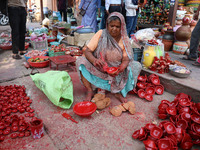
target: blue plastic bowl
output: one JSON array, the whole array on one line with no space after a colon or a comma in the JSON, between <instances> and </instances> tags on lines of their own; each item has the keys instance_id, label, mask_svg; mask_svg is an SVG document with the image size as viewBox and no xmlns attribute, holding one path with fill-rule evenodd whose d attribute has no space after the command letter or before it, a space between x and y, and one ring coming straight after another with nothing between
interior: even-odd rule
<instances>
[{"instance_id":1,"label":"blue plastic bowl","mask_svg":"<svg viewBox=\"0 0 200 150\"><path fill-rule=\"evenodd\" d=\"M56 45L57 46L61 44L58 42L50 42L51 47L52 45Z\"/></svg>"}]
</instances>

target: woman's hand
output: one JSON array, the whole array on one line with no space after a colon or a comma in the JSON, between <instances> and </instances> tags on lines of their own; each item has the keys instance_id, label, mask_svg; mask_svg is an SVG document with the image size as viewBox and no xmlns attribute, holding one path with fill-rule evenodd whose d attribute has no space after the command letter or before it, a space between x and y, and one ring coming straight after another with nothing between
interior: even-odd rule
<instances>
[{"instance_id":1,"label":"woman's hand","mask_svg":"<svg viewBox=\"0 0 200 150\"><path fill-rule=\"evenodd\" d=\"M124 72L125 68L126 70L127 65L125 64L121 64L118 68L118 74L122 72Z\"/></svg>"},{"instance_id":2,"label":"woman's hand","mask_svg":"<svg viewBox=\"0 0 200 150\"><path fill-rule=\"evenodd\" d=\"M105 72L103 68L103 66L106 64L100 59L95 59L93 63L93 64L96 68L102 72Z\"/></svg>"}]
</instances>

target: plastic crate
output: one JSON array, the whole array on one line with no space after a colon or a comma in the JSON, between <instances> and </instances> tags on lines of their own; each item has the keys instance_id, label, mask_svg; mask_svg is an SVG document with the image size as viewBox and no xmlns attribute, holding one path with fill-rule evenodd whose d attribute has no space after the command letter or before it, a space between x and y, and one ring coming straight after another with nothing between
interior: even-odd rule
<instances>
[{"instance_id":1,"label":"plastic crate","mask_svg":"<svg viewBox=\"0 0 200 150\"><path fill-rule=\"evenodd\" d=\"M141 49L137 48L133 48L134 59L135 61L139 61L140 62L142 58L143 52L143 48Z\"/></svg>"},{"instance_id":2,"label":"plastic crate","mask_svg":"<svg viewBox=\"0 0 200 150\"><path fill-rule=\"evenodd\" d=\"M49 57L60 56L61 55L65 55L65 51L63 52L55 52L51 50L50 49L49 47L49 54L48 52Z\"/></svg>"},{"instance_id":3,"label":"plastic crate","mask_svg":"<svg viewBox=\"0 0 200 150\"><path fill-rule=\"evenodd\" d=\"M47 39L43 41L34 42L36 41L31 41L31 44L34 50L35 49L40 50L48 48L48 44Z\"/></svg>"}]
</instances>

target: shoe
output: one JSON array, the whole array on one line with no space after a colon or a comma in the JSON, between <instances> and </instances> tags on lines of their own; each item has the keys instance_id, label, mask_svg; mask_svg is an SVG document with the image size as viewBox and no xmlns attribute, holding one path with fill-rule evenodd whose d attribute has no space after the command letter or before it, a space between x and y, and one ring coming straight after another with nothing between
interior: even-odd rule
<instances>
[{"instance_id":1,"label":"shoe","mask_svg":"<svg viewBox=\"0 0 200 150\"><path fill-rule=\"evenodd\" d=\"M23 55L27 53L29 51L22 51L21 50L20 55Z\"/></svg>"},{"instance_id":2,"label":"shoe","mask_svg":"<svg viewBox=\"0 0 200 150\"><path fill-rule=\"evenodd\" d=\"M196 61L197 58L194 58L187 56L182 58L183 60L187 60Z\"/></svg>"},{"instance_id":3,"label":"shoe","mask_svg":"<svg viewBox=\"0 0 200 150\"><path fill-rule=\"evenodd\" d=\"M196 62L191 65L193 65L199 67L200 67L200 63L198 62Z\"/></svg>"},{"instance_id":4,"label":"shoe","mask_svg":"<svg viewBox=\"0 0 200 150\"><path fill-rule=\"evenodd\" d=\"M12 58L15 59L22 59L22 57L20 55L16 54L17 55L13 55Z\"/></svg>"}]
</instances>

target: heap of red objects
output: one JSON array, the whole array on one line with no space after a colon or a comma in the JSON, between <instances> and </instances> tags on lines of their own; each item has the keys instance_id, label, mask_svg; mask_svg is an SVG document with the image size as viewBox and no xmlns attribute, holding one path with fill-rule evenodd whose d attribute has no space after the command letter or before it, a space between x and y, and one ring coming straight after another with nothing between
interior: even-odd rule
<instances>
[{"instance_id":1,"label":"heap of red objects","mask_svg":"<svg viewBox=\"0 0 200 150\"><path fill-rule=\"evenodd\" d=\"M154 39L150 39L152 40L148 40L148 44L154 45L158 45L158 42Z\"/></svg>"},{"instance_id":2,"label":"heap of red objects","mask_svg":"<svg viewBox=\"0 0 200 150\"><path fill-rule=\"evenodd\" d=\"M171 58L170 58L168 53L165 53L165 57L161 56L160 55L160 59L156 56L155 55L154 60L152 64L149 68L150 70L155 71L156 71L161 74L166 73L170 72L169 71L169 65L172 63Z\"/></svg>"},{"instance_id":3,"label":"heap of red objects","mask_svg":"<svg viewBox=\"0 0 200 150\"><path fill-rule=\"evenodd\" d=\"M162 100L160 105L158 107L159 118L164 119L168 118L171 120L167 121L164 121L160 122L158 126L154 124L147 124L139 130L135 131L132 136L134 139L138 139L142 141L145 145L145 148L148 149L154 150L158 149L162 150L169 149L178 150L178 147L183 148L181 149L187 150L191 149L194 144L196 144L200 146L200 103L197 103L191 102L191 96L188 95L183 93L178 93L175 97L174 101L170 102L167 100Z\"/></svg>"},{"instance_id":4,"label":"heap of red objects","mask_svg":"<svg viewBox=\"0 0 200 150\"><path fill-rule=\"evenodd\" d=\"M32 121L38 118L34 117L34 109L31 108L30 105L32 101L27 95L25 91L26 90L25 86L17 85L9 85L7 86L0 86L0 142L4 140L6 136L10 135L11 138L15 138L19 137L30 136L31 134L30 129L30 125L27 117L32 117Z\"/></svg>"},{"instance_id":5,"label":"heap of red objects","mask_svg":"<svg viewBox=\"0 0 200 150\"><path fill-rule=\"evenodd\" d=\"M141 98L143 98L147 100L147 101L151 101L153 100L153 96L155 93L159 95L162 95L164 91L164 88L162 84L160 84L160 80L158 75L154 74L149 75L148 78L145 74L144 76L140 75L138 76L138 80L137 85L135 90L134 88L134 92Z\"/></svg>"}]
</instances>

